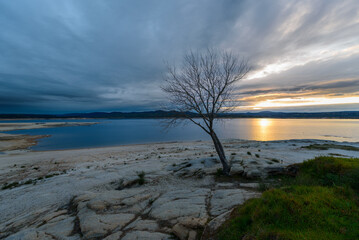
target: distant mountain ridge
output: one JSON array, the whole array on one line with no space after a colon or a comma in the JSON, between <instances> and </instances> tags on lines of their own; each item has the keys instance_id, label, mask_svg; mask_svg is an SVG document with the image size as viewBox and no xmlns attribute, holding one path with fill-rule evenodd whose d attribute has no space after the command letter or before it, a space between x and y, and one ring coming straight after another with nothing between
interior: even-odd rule
<instances>
[{"instance_id":1,"label":"distant mountain ridge","mask_svg":"<svg viewBox=\"0 0 359 240\"><path fill-rule=\"evenodd\" d=\"M58 114L0 114L0 119L21 119L25 118L30 119L50 119L73 118L81 118L104 119L152 119L171 118L175 117L179 118L184 116L184 113L175 111L166 111L159 110L155 111L135 112L102 112L80 113ZM359 119L359 111L350 111L328 112L278 112L265 111L261 112L232 113L221 114L217 116L220 118L299 118L306 119L304 118L313 119L329 118L336 119ZM187 113L194 117L198 117L198 114L194 113Z\"/></svg>"}]
</instances>

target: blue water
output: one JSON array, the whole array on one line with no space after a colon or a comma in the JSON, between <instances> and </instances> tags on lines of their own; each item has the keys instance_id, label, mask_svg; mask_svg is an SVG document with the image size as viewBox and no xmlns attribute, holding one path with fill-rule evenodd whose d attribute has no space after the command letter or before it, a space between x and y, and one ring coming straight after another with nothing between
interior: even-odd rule
<instances>
[{"instance_id":1,"label":"blue water","mask_svg":"<svg viewBox=\"0 0 359 240\"><path fill-rule=\"evenodd\" d=\"M193 140L210 140L210 138L204 131L194 124L190 123L172 128L166 131L163 126L163 121L151 119L142 119L136 120L132 119L110 120L67 120L70 122L99 122L99 124L84 126L62 127L38 129L11 131L6 133L11 133L35 135L52 135L47 138L39 139L39 143L31 148L33 150L54 150L99 147L157 142L184 141ZM228 120L222 120L216 124L217 135L221 138L243 139L264 141L271 140L298 139L320 139L355 142L359 141L359 120L311 119L232 119ZM64 122L64 120L23 120L18 122ZM0 121L3 122L13 122L15 121Z\"/></svg>"}]
</instances>

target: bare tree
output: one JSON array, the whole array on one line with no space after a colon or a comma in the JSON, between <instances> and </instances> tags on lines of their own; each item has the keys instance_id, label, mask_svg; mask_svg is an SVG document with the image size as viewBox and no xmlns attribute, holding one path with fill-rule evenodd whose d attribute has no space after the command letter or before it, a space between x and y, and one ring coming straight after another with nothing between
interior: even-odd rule
<instances>
[{"instance_id":1,"label":"bare tree","mask_svg":"<svg viewBox=\"0 0 359 240\"><path fill-rule=\"evenodd\" d=\"M219 114L228 112L234 110L235 104L234 85L246 75L249 71L248 61L239 58L231 52L221 52L209 49L203 53L199 52L191 52L185 55L182 64L178 70L175 66L168 66L168 71L164 76L165 83L162 87L163 91L167 94L171 103L171 108L182 113L181 117L175 118L169 121L169 125L175 124L179 120L187 119L203 129L212 138L215 148L223 167L223 173L227 175L230 173L230 166L227 161L223 147L214 130L214 121Z\"/></svg>"}]
</instances>

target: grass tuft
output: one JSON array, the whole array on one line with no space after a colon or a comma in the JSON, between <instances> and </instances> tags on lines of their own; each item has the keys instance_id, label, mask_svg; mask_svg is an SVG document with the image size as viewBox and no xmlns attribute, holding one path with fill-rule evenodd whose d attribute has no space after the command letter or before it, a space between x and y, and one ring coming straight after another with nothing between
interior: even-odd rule
<instances>
[{"instance_id":1,"label":"grass tuft","mask_svg":"<svg viewBox=\"0 0 359 240\"><path fill-rule=\"evenodd\" d=\"M145 182L145 172L143 171L139 172L137 174L138 177L137 182L139 185L143 185Z\"/></svg>"}]
</instances>

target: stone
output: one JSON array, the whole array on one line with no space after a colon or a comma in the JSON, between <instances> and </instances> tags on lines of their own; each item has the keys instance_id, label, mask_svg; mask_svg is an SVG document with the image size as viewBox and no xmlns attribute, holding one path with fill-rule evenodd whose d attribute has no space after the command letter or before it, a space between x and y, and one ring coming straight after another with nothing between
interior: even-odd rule
<instances>
[{"instance_id":1,"label":"stone","mask_svg":"<svg viewBox=\"0 0 359 240\"><path fill-rule=\"evenodd\" d=\"M244 169L242 165L238 163L236 163L232 165L231 168L230 174L237 174L242 175L244 173Z\"/></svg>"},{"instance_id":2,"label":"stone","mask_svg":"<svg viewBox=\"0 0 359 240\"><path fill-rule=\"evenodd\" d=\"M241 204L246 200L250 198L257 197L258 193L241 189L222 189L218 190L214 190L211 200L211 207L210 212L212 216L217 216L231 209L235 206Z\"/></svg>"},{"instance_id":3,"label":"stone","mask_svg":"<svg viewBox=\"0 0 359 240\"><path fill-rule=\"evenodd\" d=\"M257 189L259 186L259 184L257 183L240 183L240 187L249 188Z\"/></svg>"},{"instance_id":4,"label":"stone","mask_svg":"<svg viewBox=\"0 0 359 240\"><path fill-rule=\"evenodd\" d=\"M211 220L207 225L204 230L203 235L204 237L209 236L210 236L217 231L218 228L230 217L232 210L225 212Z\"/></svg>"},{"instance_id":5,"label":"stone","mask_svg":"<svg viewBox=\"0 0 359 240\"><path fill-rule=\"evenodd\" d=\"M80 223L81 230L83 234L86 239L92 239L99 238L105 236L107 233L116 229L120 229L123 227L135 217L135 215L127 213L111 214L97 214L90 210L82 210L78 215Z\"/></svg>"},{"instance_id":6,"label":"stone","mask_svg":"<svg viewBox=\"0 0 359 240\"><path fill-rule=\"evenodd\" d=\"M208 218L206 217L199 218L193 217L181 217L177 219L180 224L184 226L189 228L193 228L204 227L207 222Z\"/></svg>"},{"instance_id":7,"label":"stone","mask_svg":"<svg viewBox=\"0 0 359 240\"><path fill-rule=\"evenodd\" d=\"M87 207L95 211L101 211L105 210L108 206L107 202L99 200L91 201L87 203Z\"/></svg>"},{"instance_id":8,"label":"stone","mask_svg":"<svg viewBox=\"0 0 359 240\"><path fill-rule=\"evenodd\" d=\"M137 231L134 231L126 234L122 239L123 240L169 240L174 238L171 238L171 235L166 234L158 232Z\"/></svg>"},{"instance_id":9,"label":"stone","mask_svg":"<svg viewBox=\"0 0 359 240\"><path fill-rule=\"evenodd\" d=\"M173 220L174 222L178 222L177 218L178 219L182 217L191 217L207 219L208 217L206 209L206 198L210 191L209 189L198 189L194 189L171 191L164 194L153 203L152 207L152 211L150 212L150 216L156 219L163 220Z\"/></svg>"},{"instance_id":10,"label":"stone","mask_svg":"<svg viewBox=\"0 0 359 240\"><path fill-rule=\"evenodd\" d=\"M62 237L69 236L73 233L75 217L64 216L60 216L51 220L50 222L44 225L39 228L38 229L57 237L61 238ZM58 221L55 220L59 219L58 220ZM62 218L65 217L67 218Z\"/></svg>"},{"instance_id":11,"label":"stone","mask_svg":"<svg viewBox=\"0 0 359 240\"><path fill-rule=\"evenodd\" d=\"M40 220L42 215L46 215L52 209L45 207L44 208L38 209L34 211L27 212L8 221L1 224L0 227L1 231L0 232L0 239L4 238L4 236L6 236L15 232L20 232L24 227L32 225L37 225L43 222L38 220L39 218Z\"/></svg>"},{"instance_id":12,"label":"stone","mask_svg":"<svg viewBox=\"0 0 359 240\"><path fill-rule=\"evenodd\" d=\"M197 234L197 232L193 230L191 230L190 232L189 230L188 239L189 240L196 240Z\"/></svg>"},{"instance_id":13,"label":"stone","mask_svg":"<svg viewBox=\"0 0 359 240\"><path fill-rule=\"evenodd\" d=\"M50 235L42 231L37 230L32 228L28 229L26 229L21 231L6 238L4 239L7 240L53 240L54 238Z\"/></svg>"},{"instance_id":14,"label":"stone","mask_svg":"<svg viewBox=\"0 0 359 240\"><path fill-rule=\"evenodd\" d=\"M92 199L98 195L95 193L90 192L86 192L86 193L76 197L74 200L74 203L77 204L80 202L85 202L90 200L91 199Z\"/></svg>"},{"instance_id":15,"label":"stone","mask_svg":"<svg viewBox=\"0 0 359 240\"><path fill-rule=\"evenodd\" d=\"M156 221L152 220L147 220L137 219L137 220L128 225L125 229L125 230L132 229L137 230L152 231L156 231L159 227L159 226Z\"/></svg>"},{"instance_id":16,"label":"stone","mask_svg":"<svg viewBox=\"0 0 359 240\"><path fill-rule=\"evenodd\" d=\"M84 197L80 197L87 200L86 202L78 201L78 208L88 208L97 212L103 212L109 209L121 210L121 212L133 213L135 214L142 213L145 209L150 199L157 198L159 195L159 193L153 193L147 189L139 188L135 188L133 189L126 189L119 191L111 190L113 191L106 191L96 195L92 195L93 199L88 199Z\"/></svg>"},{"instance_id":17,"label":"stone","mask_svg":"<svg viewBox=\"0 0 359 240\"><path fill-rule=\"evenodd\" d=\"M104 240L119 240L121 238L122 232L120 231L118 232L116 232L110 235L103 239Z\"/></svg>"},{"instance_id":18,"label":"stone","mask_svg":"<svg viewBox=\"0 0 359 240\"><path fill-rule=\"evenodd\" d=\"M189 229L186 228L182 225L178 223L172 228L173 233L181 240L187 240L188 235L189 233Z\"/></svg>"},{"instance_id":19,"label":"stone","mask_svg":"<svg viewBox=\"0 0 359 240\"><path fill-rule=\"evenodd\" d=\"M47 222L48 222L53 219L61 215L63 215L67 214L67 210L61 210L47 214L44 218L43 216L42 221Z\"/></svg>"},{"instance_id":20,"label":"stone","mask_svg":"<svg viewBox=\"0 0 359 240\"><path fill-rule=\"evenodd\" d=\"M234 183L217 183L216 186L218 188L233 188L234 187Z\"/></svg>"},{"instance_id":21,"label":"stone","mask_svg":"<svg viewBox=\"0 0 359 240\"><path fill-rule=\"evenodd\" d=\"M249 169L251 170L247 170L245 174L247 178L251 178L251 179L263 177L264 175L265 174L261 172L257 169Z\"/></svg>"}]
</instances>

